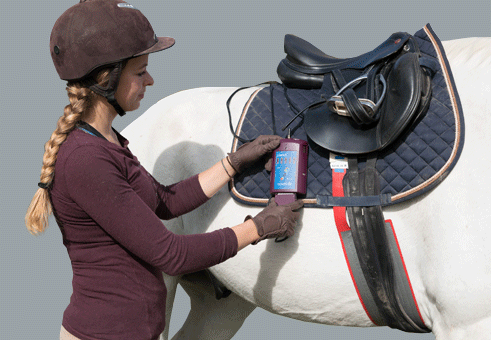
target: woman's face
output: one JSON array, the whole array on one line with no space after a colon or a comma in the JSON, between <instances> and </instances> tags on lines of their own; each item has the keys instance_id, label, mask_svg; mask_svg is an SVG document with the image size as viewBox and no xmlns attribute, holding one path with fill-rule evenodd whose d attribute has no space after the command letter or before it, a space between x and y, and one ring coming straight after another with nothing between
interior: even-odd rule
<instances>
[{"instance_id":1,"label":"woman's face","mask_svg":"<svg viewBox=\"0 0 491 340\"><path fill-rule=\"evenodd\" d=\"M146 69L148 62L148 55L143 55L129 60L126 65L121 74L120 80L115 95L117 101L124 111L132 111L138 109L140 105L140 101L143 99L146 86L151 86L155 82Z\"/></svg>"}]
</instances>

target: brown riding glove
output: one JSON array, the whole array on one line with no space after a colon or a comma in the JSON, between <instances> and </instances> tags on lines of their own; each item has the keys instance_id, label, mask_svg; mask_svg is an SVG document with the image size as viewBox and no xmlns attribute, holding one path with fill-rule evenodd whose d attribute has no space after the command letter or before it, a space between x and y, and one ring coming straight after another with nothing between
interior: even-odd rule
<instances>
[{"instance_id":1,"label":"brown riding glove","mask_svg":"<svg viewBox=\"0 0 491 340\"><path fill-rule=\"evenodd\" d=\"M272 199L270 204L262 211L253 218L249 215L245 220L252 219L255 225L260 238L251 244L256 244L260 241L268 238L289 237L294 234L294 228L300 215L299 209L303 206L303 200L298 200L289 204L278 206Z\"/></svg>"},{"instance_id":2,"label":"brown riding glove","mask_svg":"<svg viewBox=\"0 0 491 340\"><path fill-rule=\"evenodd\" d=\"M244 170L252 165L257 161L263 157L272 153L272 151L278 147L282 138L282 137L274 135L262 135L257 138L252 142L246 143L241 146L234 152L228 154L231 165L237 173L241 173Z\"/></svg>"}]
</instances>

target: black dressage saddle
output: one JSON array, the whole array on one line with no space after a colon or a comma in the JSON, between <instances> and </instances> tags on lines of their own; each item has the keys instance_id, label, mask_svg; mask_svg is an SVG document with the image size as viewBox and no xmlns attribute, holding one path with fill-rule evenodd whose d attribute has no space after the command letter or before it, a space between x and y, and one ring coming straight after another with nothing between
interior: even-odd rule
<instances>
[{"instance_id":1,"label":"black dressage saddle","mask_svg":"<svg viewBox=\"0 0 491 340\"><path fill-rule=\"evenodd\" d=\"M383 149L395 141L408 126L427 111L431 97L432 61L422 57L417 42L409 33L394 33L374 50L353 58L341 59L327 55L308 42L293 35L285 35L284 49L287 55L280 63L277 69L278 76L288 88L321 89L324 102L311 108L306 112L304 125L309 138L318 145L331 151L343 154L364 154Z\"/></svg>"}]
</instances>

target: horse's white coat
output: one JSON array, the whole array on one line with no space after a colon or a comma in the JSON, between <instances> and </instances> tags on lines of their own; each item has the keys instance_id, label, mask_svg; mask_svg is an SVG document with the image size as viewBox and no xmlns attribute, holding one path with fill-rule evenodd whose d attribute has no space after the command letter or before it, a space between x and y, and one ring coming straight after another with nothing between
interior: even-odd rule
<instances>
[{"instance_id":1,"label":"horse's white coat","mask_svg":"<svg viewBox=\"0 0 491 340\"><path fill-rule=\"evenodd\" d=\"M444 43L463 106L466 132L464 149L459 162L444 182L425 196L384 210L385 217L393 221L422 316L439 340L488 339L491 332L491 181L488 176L491 167L489 135L491 131L491 38L469 38ZM359 301L347 268L331 210L325 209L305 209L295 236L280 244L267 241L246 248L233 258L213 268L213 273L234 292L229 300L216 302L204 286L183 281L183 286L192 298L192 309L188 320L176 338L217 339L230 339L256 305L272 312L305 321L348 326L372 326ZM131 141L130 147L144 165L160 182L170 184L204 170L218 161L230 150L232 137L229 128L225 102L235 88L201 88L177 93L161 100L122 132ZM195 211L172 221L165 222L166 227L177 233L200 233L241 223L246 215L253 215L262 209L236 203L224 187L214 198ZM231 109L235 125L245 103L254 89L240 91L232 100ZM165 277L169 289L167 315L169 321L177 278Z\"/></svg>"}]
</instances>

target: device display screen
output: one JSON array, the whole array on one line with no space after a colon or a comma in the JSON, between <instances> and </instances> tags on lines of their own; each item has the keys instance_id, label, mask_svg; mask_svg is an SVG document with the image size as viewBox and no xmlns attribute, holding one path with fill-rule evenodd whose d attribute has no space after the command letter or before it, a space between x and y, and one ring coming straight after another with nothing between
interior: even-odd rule
<instances>
[{"instance_id":1,"label":"device display screen","mask_svg":"<svg viewBox=\"0 0 491 340\"><path fill-rule=\"evenodd\" d=\"M298 167L298 151L276 151L275 158L275 167L274 190L296 190L296 183Z\"/></svg>"}]
</instances>

